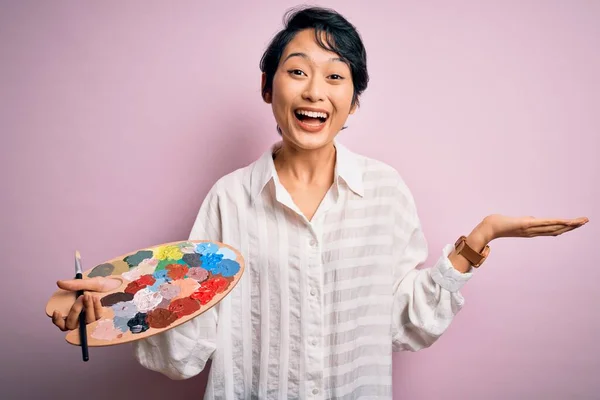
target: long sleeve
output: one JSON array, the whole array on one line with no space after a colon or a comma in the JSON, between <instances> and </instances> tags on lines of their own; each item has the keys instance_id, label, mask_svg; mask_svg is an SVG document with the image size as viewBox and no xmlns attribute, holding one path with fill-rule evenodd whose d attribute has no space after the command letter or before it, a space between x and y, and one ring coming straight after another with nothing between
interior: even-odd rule
<instances>
[{"instance_id":1,"label":"long sleeve","mask_svg":"<svg viewBox=\"0 0 600 400\"><path fill-rule=\"evenodd\" d=\"M441 255L433 267L418 269L427 260L428 248L411 194L406 187L401 185L401 193L395 214L394 281L394 301L392 311L393 351L416 351L431 346L446 330L455 316L463 306L464 299L458 290L472 277L472 272L462 274L453 267L448 257L454 247L450 243L444 247Z\"/></svg>"},{"instance_id":2,"label":"long sleeve","mask_svg":"<svg viewBox=\"0 0 600 400\"><path fill-rule=\"evenodd\" d=\"M148 369L159 372L174 380L187 379L200 373L216 349L216 333L218 317L218 305L206 312L181 325L151 337L134 342L134 356L141 365ZM213 188L204 201L200 209L189 236L189 240L208 240L221 241L221 224L218 203L218 198Z\"/></svg>"}]
</instances>

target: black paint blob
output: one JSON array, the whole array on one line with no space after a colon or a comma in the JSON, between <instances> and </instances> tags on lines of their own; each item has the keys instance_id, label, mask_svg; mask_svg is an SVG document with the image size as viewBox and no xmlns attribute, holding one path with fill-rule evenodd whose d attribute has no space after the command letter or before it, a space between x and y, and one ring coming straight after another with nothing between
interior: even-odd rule
<instances>
[{"instance_id":1,"label":"black paint blob","mask_svg":"<svg viewBox=\"0 0 600 400\"><path fill-rule=\"evenodd\" d=\"M147 314L138 312L138 313L126 323L132 333L136 334L144 332L149 329L146 319Z\"/></svg>"},{"instance_id":2,"label":"black paint blob","mask_svg":"<svg viewBox=\"0 0 600 400\"><path fill-rule=\"evenodd\" d=\"M202 266L202 262L200 258L200 254L194 253L190 254L184 254L183 257L183 261L187 264L192 268L196 267L200 267Z\"/></svg>"}]
</instances>

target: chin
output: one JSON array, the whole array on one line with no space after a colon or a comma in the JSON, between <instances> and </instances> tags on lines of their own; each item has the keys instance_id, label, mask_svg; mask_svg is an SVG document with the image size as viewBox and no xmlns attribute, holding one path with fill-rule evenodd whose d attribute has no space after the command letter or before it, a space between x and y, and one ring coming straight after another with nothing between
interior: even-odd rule
<instances>
[{"instance_id":1,"label":"chin","mask_svg":"<svg viewBox=\"0 0 600 400\"><path fill-rule=\"evenodd\" d=\"M318 133L298 132L291 132L291 134L283 134L282 137L283 141L299 149L306 150L316 150L331 145L336 135L330 134L326 129Z\"/></svg>"}]
</instances>

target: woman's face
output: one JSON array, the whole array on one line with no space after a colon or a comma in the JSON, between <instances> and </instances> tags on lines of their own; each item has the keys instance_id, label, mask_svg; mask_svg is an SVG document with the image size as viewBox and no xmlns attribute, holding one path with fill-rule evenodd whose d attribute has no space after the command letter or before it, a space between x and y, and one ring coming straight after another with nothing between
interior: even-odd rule
<instances>
[{"instance_id":1,"label":"woman's face","mask_svg":"<svg viewBox=\"0 0 600 400\"><path fill-rule=\"evenodd\" d=\"M281 130L283 141L301 150L313 150L329 145L344 125L349 115L355 111L352 101L354 91L350 68L347 64L340 60L338 55L320 47L315 40L314 29L299 31L285 49L273 80L272 93L266 96L265 101L271 104L276 121Z\"/></svg>"}]
</instances>

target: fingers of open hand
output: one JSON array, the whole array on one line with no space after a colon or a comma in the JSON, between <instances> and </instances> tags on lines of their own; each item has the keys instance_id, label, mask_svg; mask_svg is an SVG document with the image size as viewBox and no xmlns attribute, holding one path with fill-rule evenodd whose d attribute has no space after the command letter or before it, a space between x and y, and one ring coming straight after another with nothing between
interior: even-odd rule
<instances>
[{"instance_id":1,"label":"fingers of open hand","mask_svg":"<svg viewBox=\"0 0 600 400\"><path fill-rule=\"evenodd\" d=\"M52 318L52 322L62 331L72 330L78 327L80 315L83 311L86 325L101 319L103 308L100 299L102 296L97 293L107 292L115 289L122 284L122 280L103 277L94 277L94 278L63 280L58 281L57 284L62 290L77 291L84 291L84 294L78 297L73 304L67 316L63 316L59 311L54 311Z\"/></svg>"},{"instance_id":2,"label":"fingers of open hand","mask_svg":"<svg viewBox=\"0 0 600 400\"><path fill-rule=\"evenodd\" d=\"M543 228L555 225L568 225L569 220L548 219L544 219L531 217L527 217L525 220L524 227L525 229L534 228Z\"/></svg>"},{"instance_id":3,"label":"fingers of open hand","mask_svg":"<svg viewBox=\"0 0 600 400\"><path fill-rule=\"evenodd\" d=\"M96 278L84 279L58 280L57 286L63 290L76 291L82 290L87 291L101 291L102 287L98 277L94 277Z\"/></svg>"},{"instance_id":4,"label":"fingers of open hand","mask_svg":"<svg viewBox=\"0 0 600 400\"><path fill-rule=\"evenodd\" d=\"M78 325L78 319L80 314L84 307L84 302L83 300L85 296L80 296L73 305L66 319L66 328L69 330L75 329Z\"/></svg>"},{"instance_id":5,"label":"fingers of open hand","mask_svg":"<svg viewBox=\"0 0 600 400\"><path fill-rule=\"evenodd\" d=\"M86 324L88 324L92 323L96 320L94 300L93 296L90 294L85 294L84 296L84 300L85 320Z\"/></svg>"},{"instance_id":6,"label":"fingers of open hand","mask_svg":"<svg viewBox=\"0 0 600 400\"><path fill-rule=\"evenodd\" d=\"M532 227L525 230L525 237L548 236L557 236L577 228L577 225L565 224L551 224L549 225Z\"/></svg>"},{"instance_id":7,"label":"fingers of open hand","mask_svg":"<svg viewBox=\"0 0 600 400\"><path fill-rule=\"evenodd\" d=\"M533 217L529 217L522 228L522 232L524 237L547 236L556 236L580 227L587 223L588 219L584 217L573 219L538 219Z\"/></svg>"},{"instance_id":8,"label":"fingers of open hand","mask_svg":"<svg viewBox=\"0 0 600 400\"><path fill-rule=\"evenodd\" d=\"M73 330L77 325L77 319L80 313L83 308L83 296L79 296L74 303L71 308L68 315L65 317L58 311L54 311L52 318L53 323L62 331Z\"/></svg>"},{"instance_id":9,"label":"fingers of open hand","mask_svg":"<svg viewBox=\"0 0 600 400\"><path fill-rule=\"evenodd\" d=\"M85 320L86 324L93 323L102 317L102 306L100 300L100 298L91 294L83 294L85 295L79 296L71 308L68 315L64 318L59 311L55 311L52 316L52 322L62 331L72 330L78 327L79 323L79 317L82 312L84 312Z\"/></svg>"},{"instance_id":10,"label":"fingers of open hand","mask_svg":"<svg viewBox=\"0 0 600 400\"><path fill-rule=\"evenodd\" d=\"M57 326L61 331L66 331L66 321L65 319L59 311L54 311L54 312L52 316L52 320L53 324Z\"/></svg>"},{"instance_id":11,"label":"fingers of open hand","mask_svg":"<svg viewBox=\"0 0 600 400\"><path fill-rule=\"evenodd\" d=\"M117 279L113 279L104 277L93 277L95 278L82 279L61 280L57 282L58 287L65 290L75 291L79 290L99 292L106 292L115 289L121 285L121 281Z\"/></svg>"},{"instance_id":12,"label":"fingers of open hand","mask_svg":"<svg viewBox=\"0 0 600 400\"><path fill-rule=\"evenodd\" d=\"M553 236L558 236L564 233L568 232L577 228L577 226L569 226L571 227L566 227L558 230L549 235Z\"/></svg>"},{"instance_id":13,"label":"fingers of open hand","mask_svg":"<svg viewBox=\"0 0 600 400\"><path fill-rule=\"evenodd\" d=\"M100 298L101 297L92 295L93 302L93 306L95 318L93 322L102 318L103 314L103 309Z\"/></svg>"},{"instance_id":14,"label":"fingers of open hand","mask_svg":"<svg viewBox=\"0 0 600 400\"><path fill-rule=\"evenodd\" d=\"M102 314L102 308L99 297L95 296L92 294L87 293L82 296L83 300L83 310L85 313L85 323L88 324L92 323L101 318ZM76 327L78 324L79 313L75 316L76 320Z\"/></svg>"},{"instance_id":15,"label":"fingers of open hand","mask_svg":"<svg viewBox=\"0 0 600 400\"><path fill-rule=\"evenodd\" d=\"M587 222L583 219L580 218L576 219L564 219L546 220L544 225L547 226L557 225L566 226L570 226L577 227L581 226Z\"/></svg>"}]
</instances>

